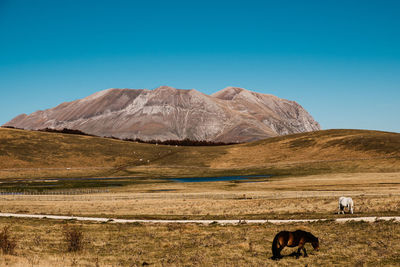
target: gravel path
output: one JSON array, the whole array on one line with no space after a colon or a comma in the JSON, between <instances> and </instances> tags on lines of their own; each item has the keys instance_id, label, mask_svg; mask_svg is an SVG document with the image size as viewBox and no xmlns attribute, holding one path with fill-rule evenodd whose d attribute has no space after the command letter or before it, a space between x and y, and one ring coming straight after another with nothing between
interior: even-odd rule
<instances>
[{"instance_id":1,"label":"gravel path","mask_svg":"<svg viewBox=\"0 0 400 267\"><path fill-rule=\"evenodd\" d=\"M233 224L248 223L259 224L268 223L279 224L288 223L307 222L326 221L331 219L313 219L273 220L208 220L152 220L130 219L117 219L107 218L85 217L70 216L48 215L25 214L5 213L0 213L0 217L32 218L41 219L70 220L86 221L99 222L122 223L156 223L154 224L163 223L188 223L209 224L213 223L224 224ZM391 217L361 217L339 218L333 220L338 223L352 221L358 221L373 222L379 220L386 220L384 221L392 220L396 222L400 222L400 216L393 216Z\"/></svg>"}]
</instances>

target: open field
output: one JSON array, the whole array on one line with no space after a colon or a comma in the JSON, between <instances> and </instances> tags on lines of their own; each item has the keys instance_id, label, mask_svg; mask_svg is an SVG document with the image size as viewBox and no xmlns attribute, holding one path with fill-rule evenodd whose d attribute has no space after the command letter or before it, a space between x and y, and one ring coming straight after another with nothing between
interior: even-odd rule
<instances>
[{"instance_id":1,"label":"open field","mask_svg":"<svg viewBox=\"0 0 400 267\"><path fill-rule=\"evenodd\" d=\"M0 265L26 266L141 266L145 262L153 266L285 266L293 265L326 266L336 265L341 266L373 266L394 266L400 263L400 224L391 222L364 223L364 222L338 224L331 222L308 223L285 225L219 225L207 226L191 224L185 225L169 224L163 225L77 223L73 221L57 222L46 220L33 220L6 218L1 218L0 223L1 230L6 225L11 225L10 230L17 240L15 255L5 255L0 258ZM272 256L271 243L275 234L282 230L301 229L311 232L320 238L320 251L313 251L310 245L306 245L309 257L296 259L292 257L286 257L278 262L268 259ZM74 225L80 225L85 238L84 247L81 252L67 252L62 233L65 224ZM286 247L281 254L288 255L295 249Z\"/></svg>"},{"instance_id":2,"label":"open field","mask_svg":"<svg viewBox=\"0 0 400 267\"><path fill-rule=\"evenodd\" d=\"M28 195L0 195L0 212L140 219L302 219L383 216L400 216L400 134L357 130L332 130L278 137L247 144L213 147L183 147L142 144L102 138L27 131L0 128L0 192L24 192ZM32 266L141 266L144 262L157 266L273 266L278 264L271 260L271 242L275 234L281 230L301 229L310 231L321 238L321 252L311 252L309 258L285 258L279 262L280 267L290 265L387 265L392 266L400 264L399 244L400 224L395 222L353 223L338 224L331 221L282 225L180 225L134 224L118 225L106 223L56 222L44 219L32 219L0 218L0 226L10 225L18 244L14 255L5 255L0 258L0 265ZM77 253L67 253L62 238L62 230L65 223L81 225L86 238L84 251ZM273 175L244 181L189 183L168 182L165 178L237 175L255 175ZM355 214L337 215L338 196L351 196L355 203ZM86 189L99 189L98 193L72 194ZM284 254L290 254L291 249L285 249Z\"/></svg>"},{"instance_id":3,"label":"open field","mask_svg":"<svg viewBox=\"0 0 400 267\"><path fill-rule=\"evenodd\" d=\"M356 173L352 174L330 174L300 177L270 178L263 182L231 182L138 184L110 189L110 193L103 193L88 195L0 195L0 212L87 216L98 216L122 218L215 219L233 219L312 218L336 217L338 197L343 195L352 196L355 202L355 216L379 216L400 215L400 173Z\"/></svg>"}]
</instances>

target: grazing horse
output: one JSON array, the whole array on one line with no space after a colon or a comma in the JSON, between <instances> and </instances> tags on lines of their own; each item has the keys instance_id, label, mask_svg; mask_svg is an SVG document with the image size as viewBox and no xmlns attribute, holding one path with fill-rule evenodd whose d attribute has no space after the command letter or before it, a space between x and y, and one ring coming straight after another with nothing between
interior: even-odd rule
<instances>
[{"instance_id":1,"label":"grazing horse","mask_svg":"<svg viewBox=\"0 0 400 267\"><path fill-rule=\"evenodd\" d=\"M277 260L282 258L282 255L280 253L282 249L286 246L290 247L294 247L298 246L297 253L293 253L290 255L295 255L298 259L301 254L302 249L304 253L304 257L308 257L305 247L305 243L309 243L313 246L314 250L319 250L319 241L317 237L310 233L305 231L299 230L293 231L295 232L283 231L279 232L275 237L272 243L272 252L273 254L272 259Z\"/></svg>"},{"instance_id":2,"label":"grazing horse","mask_svg":"<svg viewBox=\"0 0 400 267\"><path fill-rule=\"evenodd\" d=\"M353 201L351 197L340 197L339 200L339 209L338 214L345 214L344 208L347 208L350 213L353 214L354 209L354 205Z\"/></svg>"}]
</instances>

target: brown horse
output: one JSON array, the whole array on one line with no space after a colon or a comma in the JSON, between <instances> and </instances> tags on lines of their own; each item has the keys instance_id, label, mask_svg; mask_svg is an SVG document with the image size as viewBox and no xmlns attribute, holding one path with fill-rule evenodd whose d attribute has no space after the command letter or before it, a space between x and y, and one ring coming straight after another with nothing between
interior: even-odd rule
<instances>
[{"instance_id":1,"label":"brown horse","mask_svg":"<svg viewBox=\"0 0 400 267\"><path fill-rule=\"evenodd\" d=\"M293 253L290 255L295 255L298 259L301 254L302 249L304 253L304 257L308 257L305 247L304 248L305 243L311 243L311 244L315 250L319 250L319 241L317 237L308 232L300 230L293 231L295 232L283 231L279 232L275 237L272 244L272 252L273 254L272 259L277 260L282 258L282 255L280 253L282 249L286 246L290 247L294 247L298 246L297 253Z\"/></svg>"}]
</instances>

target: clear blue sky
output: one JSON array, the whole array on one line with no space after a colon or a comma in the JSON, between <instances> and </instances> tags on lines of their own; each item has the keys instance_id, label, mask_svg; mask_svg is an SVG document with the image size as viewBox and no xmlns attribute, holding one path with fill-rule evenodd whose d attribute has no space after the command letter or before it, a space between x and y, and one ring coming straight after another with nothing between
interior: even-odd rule
<instances>
[{"instance_id":1,"label":"clear blue sky","mask_svg":"<svg viewBox=\"0 0 400 267\"><path fill-rule=\"evenodd\" d=\"M0 125L21 113L28 113L56 106L62 102L75 100L107 88L155 88L161 85L167 85L179 88L194 88L209 95L227 86L236 86L296 101L308 110L324 129L337 128L373 129L400 132L400 1L334 0L230 1L149 1L27 0L0 0Z\"/></svg>"}]
</instances>

